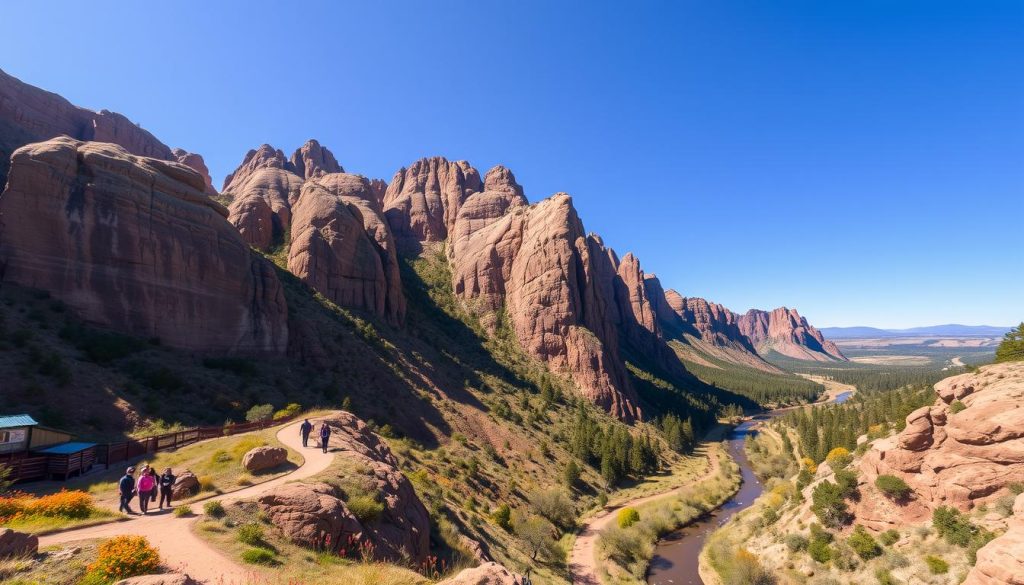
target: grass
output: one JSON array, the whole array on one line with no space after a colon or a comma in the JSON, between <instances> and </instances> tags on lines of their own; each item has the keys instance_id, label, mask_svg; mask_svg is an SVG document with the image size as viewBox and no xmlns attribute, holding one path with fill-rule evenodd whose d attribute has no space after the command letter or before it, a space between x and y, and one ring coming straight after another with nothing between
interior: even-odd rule
<instances>
[{"instance_id":1,"label":"grass","mask_svg":"<svg viewBox=\"0 0 1024 585\"><path fill-rule=\"evenodd\" d=\"M98 541L83 541L67 547L49 547L41 550L35 559L0 559L0 581L6 585L65 585L78 582L85 576L88 564L96 560Z\"/></svg>"},{"instance_id":2,"label":"grass","mask_svg":"<svg viewBox=\"0 0 1024 585\"><path fill-rule=\"evenodd\" d=\"M12 520L6 523L0 524L0 528L9 528L18 531L41 535L78 528L82 528L124 519L122 515L108 510L98 509L85 518L68 518L56 516L34 516Z\"/></svg>"},{"instance_id":3,"label":"grass","mask_svg":"<svg viewBox=\"0 0 1024 585\"><path fill-rule=\"evenodd\" d=\"M160 471L169 466L178 474L185 470L191 471L211 489L207 489L194 496L174 503L179 504L210 496L210 492L224 493L236 490L256 482L267 481L289 472L302 463L303 459L300 454L289 449L288 464L254 477L242 468L241 461L245 453L256 447L267 445L278 447L284 447L276 438L279 426L261 431L213 439L186 446L174 451L157 453L151 458L134 464L137 469L145 462ZM51 493L63 487L85 490L92 495L100 506L116 508L118 500L116 482L123 473L123 464L118 464L116 469L75 479L68 482L44 482L26 485L35 493Z\"/></svg>"}]
</instances>

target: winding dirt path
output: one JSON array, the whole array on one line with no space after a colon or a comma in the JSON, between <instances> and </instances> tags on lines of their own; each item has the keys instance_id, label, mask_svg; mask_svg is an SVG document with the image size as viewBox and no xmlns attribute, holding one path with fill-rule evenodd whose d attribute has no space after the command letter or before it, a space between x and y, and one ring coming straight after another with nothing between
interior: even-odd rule
<instances>
[{"instance_id":1,"label":"winding dirt path","mask_svg":"<svg viewBox=\"0 0 1024 585\"><path fill-rule=\"evenodd\" d=\"M571 582L575 585L602 585L598 574L598 565L596 556L598 535L615 520L617 511L625 507L635 507L670 496L704 481L717 474L720 466L718 456L713 456L719 448L711 443L711 433L705 440L703 456L708 459L708 467L704 474L682 485L654 494L633 499L605 508L594 516L588 519L578 534L570 553L568 565L571 576Z\"/></svg>"},{"instance_id":2,"label":"winding dirt path","mask_svg":"<svg viewBox=\"0 0 1024 585\"><path fill-rule=\"evenodd\" d=\"M201 582L220 585L243 585L254 581L254 573L225 556L194 534L192 526L199 518L176 518L170 509L145 516L134 516L129 520L55 533L40 537L40 547L51 546L89 539L108 538L119 535L136 535L146 537L160 552L162 564L175 571L182 572ZM282 444L302 454L304 463L290 473L237 491L205 498L190 505L194 514L201 516L204 501L216 499L225 504L258 496L282 484L312 476L324 471L334 459L333 452L322 453L317 440L311 440L309 448L302 448L299 430L301 420L281 428L276 437Z\"/></svg>"}]
</instances>

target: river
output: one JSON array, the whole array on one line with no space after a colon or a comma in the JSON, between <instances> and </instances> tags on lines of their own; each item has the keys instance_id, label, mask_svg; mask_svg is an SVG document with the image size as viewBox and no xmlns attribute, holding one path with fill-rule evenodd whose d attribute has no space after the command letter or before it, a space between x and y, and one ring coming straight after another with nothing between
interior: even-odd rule
<instances>
[{"instance_id":1,"label":"river","mask_svg":"<svg viewBox=\"0 0 1024 585\"><path fill-rule=\"evenodd\" d=\"M698 559L707 536L736 514L753 504L763 491L763 486L753 472L745 453L744 444L747 434L756 433L756 427L759 423L779 415L785 411L772 411L757 416L736 426L727 438L727 448L741 469L742 483L738 492L721 506L703 518L677 531L671 533L659 541L649 567L647 581L650 585L704 585L698 573ZM852 396L853 392L842 392L835 397L834 403L843 403Z\"/></svg>"}]
</instances>

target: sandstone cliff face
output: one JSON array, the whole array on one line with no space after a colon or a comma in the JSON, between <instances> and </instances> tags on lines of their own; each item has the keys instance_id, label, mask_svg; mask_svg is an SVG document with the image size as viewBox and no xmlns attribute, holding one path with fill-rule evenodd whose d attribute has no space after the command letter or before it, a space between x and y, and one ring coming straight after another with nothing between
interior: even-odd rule
<instances>
[{"instance_id":1,"label":"sandstone cliff face","mask_svg":"<svg viewBox=\"0 0 1024 585\"><path fill-rule=\"evenodd\" d=\"M547 363L552 369L569 375L583 395L616 416L630 421L638 416L637 400L618 352L614 328L607 320L608 309L613 301L598 283L598 273L585 232L568 195L559 194L532 206L519 205L520 194L506 191L505 198L484 196L458 218L452 256L455 293L482 311L493 311L503 306L519 342L529 354ZM507 210L503 216L493 218L503 206Z\"/></svg>"},{"instance_id":2,"label":"sandstone cliff face","mask_svg":"<svg viewBox=\"0 0 1024 585\"><path fill-rule=\"evenodd\" d=\"M341 306L362 309L397 323L404 315L404 302L393 241L384 226L383 217L373 201L368 181L360 176L336 173L306 181L293 208L288 270Z\"/></svg>"},{"instance_id":3,"label":"sandstone cliff face","mask_svg":"<svg viewBox=\"0 0 1024 585\"><path fill-rule=\"evenodd\" d=\"M321 145L314 139L310 139L301 147L294 152L289 161L291 171L306 180L332 173L344 173L344 169L340 165L331 151Z\"/></svg>"},{"instance_id":4,"label":"sandstone cliff face","mask_svg":"<svg viewBox=\"0 0 1024 585\"><path fill-rule=\"evenodd\" d=\"M189 152L179 148L176 148L171 151L176 161L191 168L201 175L204 179L205 187L205 193L212 196L217 194L216 190L213 186L209 171L202 156L198 154Z\"/></svg>"},{"instance_id":5,"label":"sandstone cliff face","mask_svg":"<svg viewBox=\"0 0 1024 585\"><path fill-rule=\"evenodd\" d=\"M773 350L783 355L796 359L816 361L846 361L845 357L834 343L824 338L822 334L794 309L780 307L769 312L753 309L738 318L737 322L740 330L750 341L759 353L763 354Z\"/></svg>"},{"instance_id":6,"label":"sandstone cliff face","mask_svg":"<svg viewBox=\"0 0 1024 585\"><path fill-rule=\"evenodd\" d=\"M962 585L1024 585L1024 493L1017 496L1013 508L1013 516L1009 521L1006 532L977 551L977 563L964 580Z\"/></svg>"},{"instance_id":7,"label":"sandstone cliff face","mask_svg":"<svg viewBox=\"0 0 1024 585\"><path fill-rule=\"evenodd\" d=\"M236 353L281 353L287 345L287 311L281 286L271 265L253 255L225 218L226 210L205 196L205 178L180 163L135 156L112 144L81 142L64 137L20 148L13 156L8 185L0 199L0 279L49 291L88 321L143 338L156 337L169 346L202 351Z\"/></svg>"},{"instance_id":8,"label":"sandstone cliff face","mask_svg":"<svg viewBox=\"0 0 1024 585\"><path fill-rule=\"evenodd\" d=\"M939 398L933 405L916 410L907 417L907 426L899 435L875 442L858 464L869 494L862 498L855 511L860 522L879 529L910 521L924 521L939 505L949 505L965 510L1000 494L1010 483L1024 481L1024 362L986 366L977 372L947 378L934 386ZM914 498L901 505L889 505L873 488L874 480L883 473L902 477L914 491ZM955 414L949 406L957 401L967 407Z\"/></svg>"},{"instance_id":9,"label":"sandstone cliff face","mask_svg":"<svg viewBox=\"0 0 1024 585\"><path fill-rule=\"evenodd\" d=\"M18 147L64 135L80 140L115 143L131 154L171 161L183 162L203 175L205 182L209 185L209 175L200 155L185 153L187 161L182 161L178 155L148 132L121 115L104 110L96 112L75 106L61 96L29 85L0 70L0 186L5 183L11 155Z\"/></svg>"},{"instance_id":10,"label":"sandstone cliff face","mask_svg":"<svg viewBox=\"0 0 1024 585\"><path fill-rule=\"evenodd\" d=\"M478 171L464 161L451 162L440 156L417 161L407 168L400 169L389 184L384 197L384 211L400 250L417 253L424 243L445 241L456 220L461 204L473 193L481 191L482 187Z\"/></svg>"},{"instance_id":11,"label":"sandstone cliff face","mask_svg":"<svg viewBox=\"0 0 1024 585\"><path fill-rule=\"evenodd\" d=\"M248 152L240 166L226 178L223 193L232 200L229 206L229 221L238 228L244 240L255 248L266 251L282 240L291 223L291 206L297 200L304 180L286 167L290 164L281 151L265 144Z\"/></svg>"},{"instance_id":12,"label":"sandstone cliff face","mask_svg":"<svg viewBox=\"0 0 1024 585\"><path fill-rule=\"evenodd\" d=\"M430 516L410 482L400 471L398 462L387 445L358 418L348 412L339 412L324 421L333 429L330 445L342 451L347 462L357 464L366 471L360 480L367 492L378 494L384 509L375 519L360 522L347 508L342 490L329 483L287 483L258 499L260 508L289 539L306 547L338 551L338 546L347 546L350 536L358 544L366 542L372 544L373 559L395 562L409 560L414 566L422 563L429 553ZM350 556L358 556L358 551L349 550ZM353 479L347 476L343 480Z\"/></svg>"}]
</instances>

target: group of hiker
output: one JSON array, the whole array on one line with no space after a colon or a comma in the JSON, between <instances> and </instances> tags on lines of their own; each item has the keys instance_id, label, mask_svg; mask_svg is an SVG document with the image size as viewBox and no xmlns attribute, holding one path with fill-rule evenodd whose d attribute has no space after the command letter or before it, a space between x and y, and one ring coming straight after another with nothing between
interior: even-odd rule
<instances>
[{"instance_id":1,"label":"group of hiker","mask_svg":"<svg viewBox=\"0 0 1024 585\"><path fill-rule=\"evenodd\" d=\"M134 496L138 496L140 510L143 515L147 514L151 503L159 500L159 509L163 510L165 503L170 509L172 497L173 487L177 478L173 473L171 468L166 468L163 474L158 475L156 469L144 464L137 481L134 476L136 471L134 466L128 468L125 475L119 480L120 505L118 511L133 515L137 514L131 508L130 504Z\"/></svg>"},{"instance_id":2,"label":"group of hiker","mask_svg":"<svg viewBox=\"0 0 1024 585\"><path fill-rule=\"evenodd\" d=\"M325 421L320 428L319 433L321 446L323 453L327 453L330 436L332 431ZM304 448L308 447L308 440L310 435L314 429L314 425L306 418L300 427L300 431L302 442Z\"/></svg>"}]
</instances>

